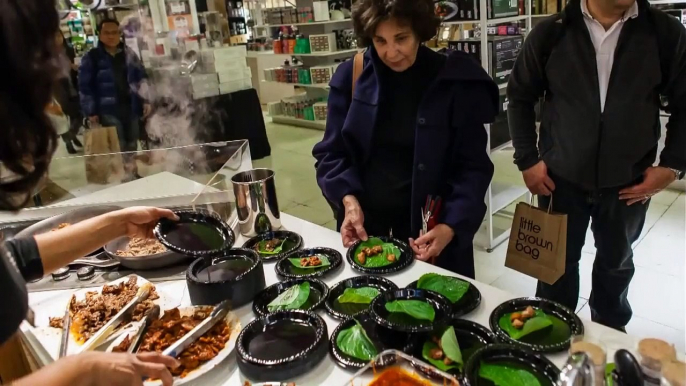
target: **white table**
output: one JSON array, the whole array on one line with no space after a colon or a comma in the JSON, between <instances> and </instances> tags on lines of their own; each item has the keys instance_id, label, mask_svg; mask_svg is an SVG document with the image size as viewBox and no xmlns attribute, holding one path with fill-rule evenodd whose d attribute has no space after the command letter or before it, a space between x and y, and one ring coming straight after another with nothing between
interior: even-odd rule
<instances>
[{"instance_id":1,"label":"white table","mask_svg":"<svg viewBox=\"0 0 686 386\"><path fill-rule=\"evenodd\" d=\"M345 256L346 249L342 245L339 234L328 229L283 213L282 218L284 228L302 235L306 247L324 246L336 249ZM298 386L317 385L335 386L339 385L343 386L353 373L339 368L328 355L317 367L305 375L293 380ZM234 351L224 363L190 384L194 386L242 386L245 379L238 370ZM636 338L588 321L584 321L586 335L592 339L604 343L609 355L613 355L615 350L622 348L634 349L637 343ZM510 294L488 285L470 280L482 293L482 303L477 309L464 318L488 327L488 319L492 310L500 304L514 297ZM399 273L386 276L400 287L404 287L427 272L454 275L450 272L423 262L416 261L407 269ZM166 293L172 292L180 294L181 307L191 305L185 281L175 281L157 284L158 288L165 288ZM344 262L343 267L334 274L325 278L327 285L332 286L342 280L359 275ZM32 305L49 298L56 297L64 298L70 296L70 291L51 291L29 294L29 300ZM241 320L243 327L253 319L252 303L235 311ZM278 281L274 269L274 263L266 263L265 268L266 284L271 285ZM331 334L339 322L329 317L323 309L319 313L327 323L329 335ZM566 359L566 352L547 356L560 368ZM240 236L235 245L241 245L247 238ZM25 331L26 327L21 328Z\"/></svg>"}]
</instances>

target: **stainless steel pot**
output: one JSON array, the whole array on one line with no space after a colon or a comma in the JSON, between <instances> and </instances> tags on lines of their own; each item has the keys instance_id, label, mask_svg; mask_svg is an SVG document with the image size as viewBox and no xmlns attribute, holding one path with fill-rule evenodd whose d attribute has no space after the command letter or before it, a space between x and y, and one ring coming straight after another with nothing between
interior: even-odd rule
<instances>
[{"instance_id":1,"label":"stainless steel pot","mask_svg":"<svg viewBox=\"0 0 686 386\"><path fill-rule=\"evenodd\" d=\"M277 230L281 228L280 212L278 206L275 182L275 172L268 169L254 169L236 174L232 178L232 182L236 203L240 232L246 236L253 236L258 234Z\"/></svg>"}]
</instances>

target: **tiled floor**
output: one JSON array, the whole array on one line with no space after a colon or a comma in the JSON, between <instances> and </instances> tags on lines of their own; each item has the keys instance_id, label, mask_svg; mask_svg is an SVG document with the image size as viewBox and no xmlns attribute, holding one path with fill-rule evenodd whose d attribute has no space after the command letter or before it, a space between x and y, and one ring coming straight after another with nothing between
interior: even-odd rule
<instances>
[{"instance_id":1,"label":"tiled floor","mask_svg":"<svg viewBox=\"0 0 686 386\"><path fill-rule=\"evenodd\" d=\"M683 193L667 191L656 196L650 206L647 221L641 238L635 245L635 262L637 269L630 290L629 297L635 316L626 328L633 335L663 338L675 344L681 353L686 351L686 304L685 270L686 250L685 207L686 197ZM314 160L311 155L312 147L323 137L320 131L267 123L267 130L272 148L272 157L254 162L254 166L276 169L280 208L285 212L335 230L335 224L330 208L322 197L314 177ZM475 252L477 279L518 295L528 296L535 293L536 283L534 279L504 267L506 245L501 245L490 254L478 248ZM591 289L591 274L595 250L592 236L589 231L581 265L581 291L577 313L590 320L588 301ZM520 174L512 164L512 152L502 151L493 157L496 168L496 181L522 184Z\"/></svg>"}]
</instances>

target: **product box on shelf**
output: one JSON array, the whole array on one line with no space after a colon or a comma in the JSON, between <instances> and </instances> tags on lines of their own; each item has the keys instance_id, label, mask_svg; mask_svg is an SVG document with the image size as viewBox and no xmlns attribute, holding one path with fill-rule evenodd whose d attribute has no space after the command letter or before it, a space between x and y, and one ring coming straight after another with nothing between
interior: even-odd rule
<instances>
[{"instance_id":1,"label":"product box on shelf","mask_svg":"<svg viewBox=\"0 0 686 386\"><path fill-rule=\"evenodd\" d=\"M205 73L224 73L234 71L242 71L247 67L246 58L235 58L230 60L228 59L211 63L202 62L200 66L201 71Z\"/></svg>"},{"instance_id":2,"label":"product box on shelf","mask_svg":"<svg viewBox=\"0 0 686 386\"><path fill-rule=\"evenodd\" d=\"M191 81L192 86L212 85L216 85L215 86L219 83L218 78L216 73L210 74L195 73L190 75Z\"/></svg>"},{"instance_id":3,"label":"product box on shelf","mask_svg":"<svg viewBox=\"0 0 686 386\"><path fill-rule=\"evenodd\" d=\"M313 84L328 84L333 76L334 70L333 65L323 65L321 66L314 66L310 68L311 80Z\"/></svg>"},{"instance_id":4,"label":"product box on shelf","mask_svg":"<svg viewBox=\"0 0 686 386\"><path fill-rule=\"evenodd\" d=\"M318 102L313 105L314 117L315 115L315 120L327 120L328 106L327 102Z\"/></svg>"},{"instance_id":5,"label":"product box on shelf","mask_svg":"<svg viewBox=\"0 0 686 386\"><path fill-rule=\"evenodd\" d=\"M511 72L523 42L523 36L488 36L488 57L489 73L499 85L503 84L507 84ZM478 61L481 61L481 42L480 38L472 38L454 41L449 41L448 48L472 54Z\"/></svg>"},{"instance_id":6,"label":"product box on shelf","mask_svg":"<svg viewBox=\"0 0 686 386\"><path fill-rule=\"evenodd\" d=\"M252 76L250 67L246 67L245 69L233 71L223 72L218 73L219 83L225 83L231 81L246 79L251 79Z\"/></svg>"},{"instance_id":7,"label":"product box on shelf","mask_svg":"<svg viewBox=\"0 0 686 386\"><path fill-rule=\"evenodd\" d=\"M329 5L328 1L313 1L313 12L315 21L329 21L330 19L329 9Z\"/></svg>"},{"instance_id":8,"label":"product box on shelf","mask_svg":"<svg viewBox=\"0 0 686 386\"><path fill-rule=\"evenodd\" d=\"M488 0L488 17L489 19L506 17L517 16L519 15L519 4L518 0Z\"/></svg>"},{"instance_id":9,"label":"product box on shelf","mask_svg":"<svg viewBox=\"0 0 686 386\"><path fill-rule=\"evenodd\" d=\"M326 34L309 35L310 49L312 53L323 52L333 52L338 50L336 37L336 33L330 33Z\"/></svg>"}]
</instances>

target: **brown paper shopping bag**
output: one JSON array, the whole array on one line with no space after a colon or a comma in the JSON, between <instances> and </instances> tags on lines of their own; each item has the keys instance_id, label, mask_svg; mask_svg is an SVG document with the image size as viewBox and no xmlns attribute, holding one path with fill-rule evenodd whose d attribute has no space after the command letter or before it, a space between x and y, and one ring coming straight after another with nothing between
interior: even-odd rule
<instances>
[{"instance_id":1,"label":"brown paper shopping bag","mask_svg":"<svg viewBox=\"0 0 686 386\"><path fill-rule=\"evenodd\" d=\"M124 175L124 169L116 126L105 127L94 127L86 130L84 136L84 146L86 178L89 183L102 184L107 184L112 182L121 181Z\"/></svg>"},{"instance_id":2,"label":"brown paper shopping bag","mask_svg":"<svg viewBox=\"0 0 686 386\"><path fill-rule=\"evenodd\" d=\"M519 203L516 208L508 246L505 265L510 268L535 278L548 284L553 284L565 273L567 230L567 214L551 213L552 201L551 197L551 204L547 211L526 203Z\"/></svg>"}]
</instances>

